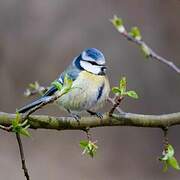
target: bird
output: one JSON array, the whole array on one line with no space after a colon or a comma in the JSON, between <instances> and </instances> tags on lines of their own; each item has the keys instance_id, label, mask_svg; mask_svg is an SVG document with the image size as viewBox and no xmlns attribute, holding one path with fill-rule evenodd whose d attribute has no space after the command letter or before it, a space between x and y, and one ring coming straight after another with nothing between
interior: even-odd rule
<instances>
[{"instance_id":1,"label":"bird","mask_svg":"<svg viewBox=\"0 0 180 180\"><path fill-rule=\"evenodd\" d=\"M76 119L81 118L80 114L83 112L87 112L91 115L95 115L102 118L101 113L97 112L97 109L101 108L105 103L109 96L110 90L110 86L106 71L107 69L105 57L101 51L95 48L88 48L83 50L79 55L75 57L71 63L65 70L65 71L60 74L56 81L62 85L63 85L66 76L71 79L72 83L72 89L68 92L59 98L54 102L57 105L62 109L64 109L72 115ZM39 98L28 104L18 110L19 113L25 113L47 100L54 95L58 94L58 88L52 84L49 89Z\"/></svg>"}]
</instances>

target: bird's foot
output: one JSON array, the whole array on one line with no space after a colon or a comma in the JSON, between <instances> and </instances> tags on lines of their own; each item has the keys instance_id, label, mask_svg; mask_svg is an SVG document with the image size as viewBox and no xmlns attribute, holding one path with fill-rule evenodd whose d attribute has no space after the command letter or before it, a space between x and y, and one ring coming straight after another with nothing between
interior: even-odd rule
<instances>
[{"instance_id":1,"label":"bird's foot","mask_svg":"<svg viewBox=\"0 0 180 180\"><path fill-rule=\"evenodd\" d=\"M73 113L71 113L71 115L75 120L79 121L81 118L81 116L77 114Z\"/></svg>"},{"instance_id":2,"label":"bird's foot","mask_svg":"<svg viewBox=\"0 0 180 180\"><path fill-rule=\"evenodd\" d=\"M72 112L69 110L67 110L71 116L71 117L75 119L80 126L80 122L81 116L77 114Z\"/></svg>"},{"instance_id":3,"label":"bird's foot","mask_svg":"<svg viewBox=\"0 0 180 180\"><path fill-rule=\"evenodd\" d=\"M77 122L79 126L80 124L80 122L81 116L77 114L73 113L71 113L71 115Z\"/></svg>"},{"instance_id":4,"label":"bird's foot","mask_svg":"<svg viewBox=\"0 0 180 180\"><path fill-rule=\"evenodd\" d=\"M89 110L86 111L91 115L94 115L101 119L103 119L103 117L102 113L98 112L94 112Z\"/></svg>"}]
</instances>

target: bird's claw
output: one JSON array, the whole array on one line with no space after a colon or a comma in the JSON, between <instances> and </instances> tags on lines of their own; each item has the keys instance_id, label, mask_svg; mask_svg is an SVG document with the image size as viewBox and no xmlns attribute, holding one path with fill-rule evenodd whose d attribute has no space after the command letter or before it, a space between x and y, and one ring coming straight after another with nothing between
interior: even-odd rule
<instances>
[{"instance_id":1,"label":"bird's claw","mask_svg":"<svg viewBox=\"0 0 180 180\"><path fill-rule=\"evenodd\" d=\"M87 111L90 115L94 115L101 119L103 119L103 114L99 112L95 112L88 110Z\"/></svg>"},{"instance_id":2,"label":"bird's claw","mask_svg":"<svg viewBox=\"0 0 180 180\"><path fill-rule=\"evenodd\" d=\"M80 122L81 116L77 115L78 114L71 113L71 116L76 120L79 125L80 125Z\"/></svg>"},{"instance_id":3,"label":"bird's claw","mask_svg":"<svg viewBox=\"0 0 180 180\"><path fill-rule=\"evenodd\" d=\"M80 126L80 122L81 116L77 114L72 112L68 109L67 110L71 116L71 117L75 119Z\"/></svg>"},{"instance_id":4,"label":"bird's claw","mask_svg":"<svg viewBox=\"0 0 180 180\"><path fill-rule=\"evenodd\" d=\"M96 112L95 114L98 118L103 119L103 114L99 112Z\"/></svg>"}]
</instances>

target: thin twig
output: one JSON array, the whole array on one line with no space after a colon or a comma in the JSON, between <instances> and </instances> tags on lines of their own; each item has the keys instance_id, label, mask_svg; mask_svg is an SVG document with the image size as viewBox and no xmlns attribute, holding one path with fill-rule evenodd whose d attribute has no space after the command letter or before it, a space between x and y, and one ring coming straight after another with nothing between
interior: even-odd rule
<instances>
[{"instance_id":1,"label":"thin twig","mask_svg":"<svg viewBox=\"0 0 180 180\"><path fill-rule=\"evenodd\" d=\"M171 61L170 61L163 57L159 55L153 50L141 39L137 39L132 36L125 30L121 32L119 31L125 38L132 42L133 42L142 47L142 46L147 48L148 50L148 57L150 57L159 61L167 65L179 74L180 74L180 68L179 68Z\"/></svg>"},{"instance_id":2,"label":"thin twig","mask_svg":"<svg viewBox=\"0 0 180 180\"><path fill-rule=\"evenodd\" d=\"M48 100L43 102L37 106L33 108L29 111L28 111L23 118L22 122L24 121L33 113L44 106L50 103L52 103L66 93L64 92L64 93L59 94L61 95L56 95L51 97L50 96ZM23 146L22 144L20 135L17 133L16 132L16 137L18 144L21 158L22 166L23 171L24 169L24 174L27 180L31 179L30 178L29 173L28 175L28 170L26 166L25 156L24 155ZM4 129L6 129L5 127Z\"/></svg>"},{"instance_id":3,"label":"thin twig","mask_svg":"<svg viewBox=\"0 0 180 180\"><path fill-rule=\"evenodd\" d=\"M108 101L112 103L113 105L113 106L109 112L109 116L112 116L113 113L119 106L124 97L122 96L115 96L115 98L114 99L108 98ZM117 110L121 112L120 113L124 112L120 109Z\"/></svg>"},{"instance_id":4,"label":"thin twig","mask_svg":"<svg viewBox=\"0 0 180 180\"><path fill-rule=\"evenodd\" d=\"M35 84L33 88L31 87L27 89L26 90L24 93L25 96L28 97L38 94L41 95L45 93L48 89L48 87L44 87L42 86L37 82L33 83Z\"/></svg>"},{"instance_id":5,"label":"thin twig","mask_svg":"<svg viewBox=\"0 0 180 180\"><path fill-rule=\"evenodd\" d=\"M27 180L31 180L30 179L28 172L28 169L27 169L24 155L23 146L22 144L20 135L17 133L16 134L16 139L18 143L19 150L22 164L22 168L24 172L24 174ZM8 126L6 126L0 125L0 129L2 129L9 132L12 131L12 125Z\"/></svg>"},{"instance_id":6,"label":"thin twig","mask_svg":"<svg viewBox=\"0 0 180 180\"><path fill-rule=\"evenodd\" d=\"M42 94L48 89L46 89L42 87L41 86L42 89L33 90L27 89L26 90L24 93L25 96L28 97L33 96L37 94Z\"/></svg>"},{"instance_id":7,"label":"thin twig","mask_svg":"<svg viewBox=\"0 0 180 180\"><path fill-rule=\"evenodd\" d=\"M88 127L87 127L83 129L85 131L88 141L91 141L92 140L92 136L90 132L90 128Z\"/></svg>"},{"instance_id":8,"label":"thin twig","mask_svg":"<svg viewBox=\"0 0 180 180\"><path fill-rule=\"evenodd\" d=\"M20 155L21 158L22 168L24 172L24 174L27 180L31 180L30 179L27 167L26 168L26 163L24 153L22 142L19 134L17 133L16 132L16 137L18 144Z\"/></svg>"},{"instance_id":9,"label":"thin twig","mask_svg":"<svg viewBox=\"0 0 180 180\"><path fill-rule=\"evenodd\" d=\"M163 142L164 146L163 144L164 147L163 148L165 153L167 153L168 149L168 143L169 145L168 136L168 127L163 127L165 128L162 128L164 135L163 134L164 141Z\"/></svg>"},{"instance_id":10,"label":"thin twig","mask_svg":"<svg viewBox=\"0 0 180 180\"><path fill-rule=\"evenodd\" d=\"M0 129L4 130L8 132L10 132L12 129L12 125L8 126L6 126L0 125Z\"/></svg>"},{"instance_id":11,"label":"thin twig","mask_svg":"<svg viewBox=\"0 0 180 180\"><path fill-rule=\"evenodd\" d=\"M28 170L26 166L25 156L24 155L23 147L20 135L17 133L16 132L16 137L18 144L21 158L22 168L24 172L24 174L27 180L31 179L30 178L29 173L28 175ZM43 102L39 105L33 108L29 111L28 112L23 118L22 122L24 121L33 113L44 106L50 103L52 103L66 93L62 93L62 94L55 96L50 97L48 100Z\"/></svg>"},{"instance_id":12,"label":"thin twig","mask_svg":"<svg viewBox=\"0 0 180 180\"><path fill-rule=\"evenodd\" d=\"M115 101L115 98L112 98L108 97L107 101L110 102L114 107L116 103ZM117 108L114 110L117 110L120 114L121 112L121 114L125 112L119 107L115 107Z\"/></svg>"}]
</instances>

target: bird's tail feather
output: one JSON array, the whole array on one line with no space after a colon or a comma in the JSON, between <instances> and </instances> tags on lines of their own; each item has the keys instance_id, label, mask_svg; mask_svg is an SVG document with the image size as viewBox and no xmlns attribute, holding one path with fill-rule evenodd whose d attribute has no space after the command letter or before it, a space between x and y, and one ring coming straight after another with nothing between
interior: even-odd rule
<instances>
[{"instance_id":1,"label":"bird's tail feather","mask_svg":"<svg viewBox=\"0 0 180 180\"><path fill-rule=\"evenodd\" d=\"M27 105L26 105L23 107L17 110L19 113L24 113L37 106L42 103L42 102L47 101L48 97L40 97L42 98L38 99Z\"/></svg>"}]
</instances>

